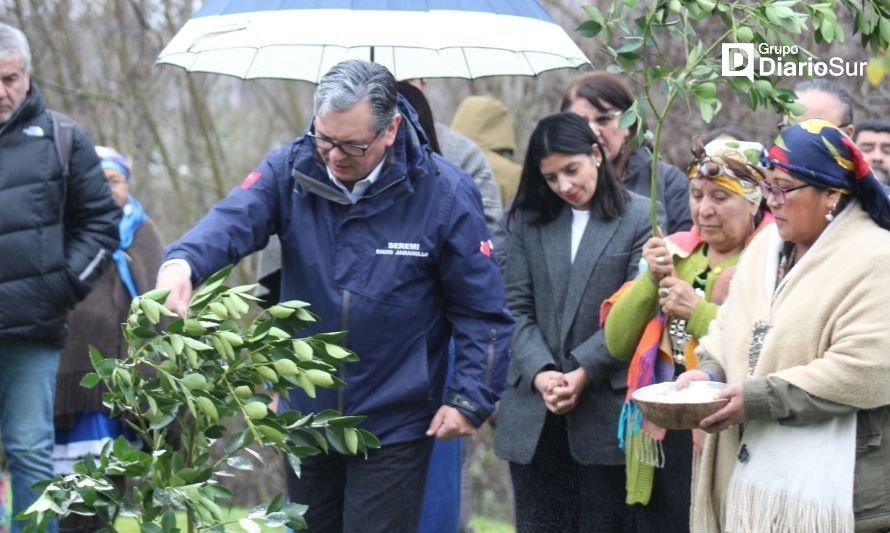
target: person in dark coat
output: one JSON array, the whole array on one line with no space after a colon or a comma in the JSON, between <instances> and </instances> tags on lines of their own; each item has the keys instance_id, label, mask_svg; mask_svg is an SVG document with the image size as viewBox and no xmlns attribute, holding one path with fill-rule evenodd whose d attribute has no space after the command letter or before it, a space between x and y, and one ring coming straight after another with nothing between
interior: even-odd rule
<instances>
[{"instance_id":1,"label":"person in dark coat","mask_svg":"<svg viewBox=\"0 0 890 533\"><path fill-rule=\"evenodd\" d=\"M71 139L67 161L61 161L54 133L54 117L46 108L36 85L31 82L31 55L27 38L19 30L0 22L0 382L0 436L13 483L13 517L26 509L39 496L31 487L36 482L53 477L53 403L60 348L66 339L66 312L89 293L118 244L118 222L121 213L110 192L93 145L81 127L71 122L66 127ZM11 531L20 531L25 523L14 520Z\"/></svg>"}]
</instances>

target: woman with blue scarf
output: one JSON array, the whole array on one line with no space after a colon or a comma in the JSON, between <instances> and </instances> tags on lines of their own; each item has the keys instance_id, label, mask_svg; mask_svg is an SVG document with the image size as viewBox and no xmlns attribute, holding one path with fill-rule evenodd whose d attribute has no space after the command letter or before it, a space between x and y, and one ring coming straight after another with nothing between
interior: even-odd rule
<instances>
[{"instance_id":1,"label":"woman with blue scarf","mask_svg":"<svg viewBox=\"0 0 890 533\"><path fill-rule=\"evenodd\" d=\"M163 242L157 227L147 216L140 203L127 192L132 168L125 157L111 147L95 146L112 193L123 212L120 225L120 246L113 254L113 264L106 269L93 291L68 314L69 334L67 342L60 356L55 407L56 441L54 456L56 473L69 473L74 462L88 455L98 455L105 443L121 434L124 426L119 420L109 418L102 404L103 387L86 389L78 385L83 376L93 370L88 351L92 344L106 357L121 356L127 352L120 325L126 320L132 298L154 287L163 249ZM60 525L83 530L97 529L101 524L87 524L82 521L94 518L71 516L78 523Z\"/></svg>"},{"instance_id":2,"label":"woman with blue scarf","mask_svg":"<svg viewBox=\"0 0 890 533\"><path fill-rule=\"evenodd\" d=\"M890 334L887 327L887 304L890 294L890 202L855 144L838 128L822 119L809 119L785 129L761 158L765 178L758 183L777 222L756 236L740 259L725 301L696 350L700 366L681 375L676 383L715 378L728 384L720 396L728 400L726 406L699 422L709 434L693 474L691 532L791 531L850 533L857 531L886 531L890 524Z\"/></svg>"}]
</instances>

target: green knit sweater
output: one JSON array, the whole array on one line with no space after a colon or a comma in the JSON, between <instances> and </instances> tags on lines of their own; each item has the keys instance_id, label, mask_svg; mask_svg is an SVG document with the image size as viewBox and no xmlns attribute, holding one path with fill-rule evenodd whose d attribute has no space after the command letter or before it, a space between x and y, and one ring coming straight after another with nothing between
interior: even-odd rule
<instances>
[{"instance_id":1,"label":"green knit sweater","mask_svg":"<svg viewBox=\"0 0 890 533\"><path fill-rule=\"evenodd\" d=\"M631 286L614 304L605 322L604 333L607 348L615 358L628 362L633 355L646 324L655 316L658 306L657 288L652 281L646 270L642 270ZM697 304L687 324L687 333L696 338L700 338L707 332L708 326L717 313L718 306L710 302L715 283L724 271L738 262L740 254L718 264L709 271L705 284L705 298ZM700 245L685 258L675 254L673 259L678 278L691 284L695 278L708 268L708 259L704 252L704 245Z\"/></svg>"}]
</instances>

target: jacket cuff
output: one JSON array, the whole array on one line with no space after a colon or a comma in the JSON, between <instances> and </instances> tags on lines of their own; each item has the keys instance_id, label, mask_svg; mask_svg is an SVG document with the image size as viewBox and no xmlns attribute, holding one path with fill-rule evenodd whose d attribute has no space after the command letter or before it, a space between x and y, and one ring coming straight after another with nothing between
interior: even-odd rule
<instances>
[{"instance_id":1,"label":"jacket cuff","mask_svg":"<svg viewBox=\"0 0 890 533\"><path fill-rule=\"evenodd\" d=\"M719 307L715 304L705 301L703 298L695 307L690 317L686 328L688 333L697 339L703 337L708 331L709 325L716 316Z\"/></svg>"},{"instance_id":2,"label":"jacket cuff","mask_svg":"<svg viewBox=\"0 0 890 533\"><path fill-rule=\"evenodd\" d=\"M477 428L481 426L490 415L480 406L463 395L453 392L445 403L457 409L469 419Z\"/></svg>"},{"instance_id":3,"label":"jacket cuff","mask_svg":"<svg viewBox=\"0 0 890 533\"><path fill-rule=\"evenodd\" d=\"M745 411L745 415L748 420L752 420L771 419L770 402L770 385L766 379L754 379L743 382L743 394Z\"/></svg>"}]
</instances>

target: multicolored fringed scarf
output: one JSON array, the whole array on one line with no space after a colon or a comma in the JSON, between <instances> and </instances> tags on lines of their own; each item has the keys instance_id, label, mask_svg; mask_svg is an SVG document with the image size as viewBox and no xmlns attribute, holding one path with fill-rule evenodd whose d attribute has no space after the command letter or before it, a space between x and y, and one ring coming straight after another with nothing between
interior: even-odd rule
<instances>
[{"instance_id":1,"label":"multicolored fringed scarf","mask_svg":"<svg viewBox=\"0 0 890 533\"><path fill-rule=\"evenodd\" d=\"M663 340L668 318L660 311L646 325L628 369L627 392L618 423L618 434L619 444L625 451L627 458L627 503L648 503L654 474L653 468L663 466L664 459L661 443L667 431L646 420L637 406L630 399L634 391L641 387L664 381L672 381L674 373L674 362L669 350L663 349ZM615 301L630 287L633 282L628 282L602 304L600 320L603 324L606 317Z\"/></svg>"},{"instance_id":2,"label":"multicolored fringed scarf","mask_svg":"<svg viewBox=\"0 0 890 533\"><path fill-rule=\"evenodd\" d=\"M661 444L667 431L646 419L630 397L639 388L658 383L673 380L675 369L671 346L666 331L669 318L660 311L646 324L628 368L627 391L618 424L617 435L621 448L625 450L626 460L627 491L626 500L628 504L640 503L645 505L649 502L655 467L663 467L664 456ZM694 228L691 232L683 232L671 235L667 242L671 255L678 258L687 258L703 241ZM604 301L600 310L601 329L614 303L632 286L635 280L626 283L615 293ZM697 361L694 351L698 344L697 338L690 338L684 350L688 368L695 368ZM642 268L639 276L647 275Z\"/></svg>"}]
</instances>

